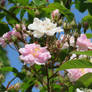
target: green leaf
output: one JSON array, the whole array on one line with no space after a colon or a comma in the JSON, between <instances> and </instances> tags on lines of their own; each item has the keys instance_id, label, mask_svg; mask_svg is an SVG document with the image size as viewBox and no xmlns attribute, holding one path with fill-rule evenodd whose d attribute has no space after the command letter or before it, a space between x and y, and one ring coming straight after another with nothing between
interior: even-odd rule
<instances>
[{"instance_id":1,"label":"green leaf","mask_svg":"<svg viewBox=\"0 0 92 92\"><path fill-rule=\"evenodd\" d=\"M61 14L62 14L69 20L67 21L72 21L74 17L73 13L71 12L70 11L70 10L66 8L62 5L59 3L52 3L47 6L49 7L43 8L42 9L45 14L50 16L51 12L56 9L59 9Z\"/></svg>"},{"instance_id":2,"label":"green leaf","mask_svg":"<svg viewBox=\"0 0 92 92\"><path fill-rule=\"evenodd\" d=\"M16 0L16 2L21 4L24 5L28 5L29 0Z\"/></svg>"},{"instance_id":3,"label":"green leaf","mask_svg":"<svg viewBox=\"0 0 92 92\"><path fill-rule=\"evenodd\" d=\"M57 92L61 92L61 85L56 84L52 85L53 87L53 91Z\"/></svg>"},{"instance_id":4,"label":"green leaf","mask_svg":"<svg viewBox=\"0 0 92 92\"><path fill-rule=\"evenodd\" d=\"M0 46L0 61L3 65L5 67L10 65L9 62L9 61L6 55L6 51Z\"/></svg>"},{"instance_id":5,"label":"green leaf","mask_svg":"<svg viewBox=\"0 0 92 92\"><path fill-rule=\"evenodd\" d=\"M47 2L46 0L32 0L35 5L38 6L44 5L48 3Z\"/></svg>"},{"instance_id":6,"label":"green leaf","mask_svg":"<svg viewBox=\"0 0 92 92\"><path fill-rule=\"evenodd\" d=\"M16 8L16 6L11 7L9 8L9 12L11 12L16 15L20 12L20 8Z\"/></svg>"},{"instance_id":7,"label":"green leaf","mask_svg":"<svg viewBox=\"0 0 92 92\"><path fill-rule=\"evenodd\" d=\"M85 3L88 1L86 0L75 0L75 7L81 12L83 12L88 9L89 13L92 14L92 3L88 2L90 3Z\"/></svg>"},{"instance_id":8,"label":"green leaf","mask_svg":"<svg viewBox=\"0 0 92 92\"><path fill-rule=\"evenodd\" d=\"M69 90L68 92L74 92L73 89L74 89L72 85L71 87L70 85Z\"/></svg>"},{"instance_id":9,"label":"green leaf","mask_svg":"<svg viewBox=\"0 0 92 92\"><path fill-rule=\"evenodd\" d=\"M4 33L9 31L9 29L8 24L4 23L0 23L0 35L1 37Z\"/></svg>"},{"instance_id":10,"label":"green leaf","mask_svg":"<svg viewBox=\"0 0 92 92\"><path fill-rule=\"evenodd\" d=\"M88 73L84 75L85 76L80 77L80 79L76 81L77 84L81 84L85 86L86 87L90 86L92 83L92 73Z\"/></svg>"},{"instance_id":11,"label":"green leaf","mask_svg":"<svg viewBox=\"0 0 92 92\"><path fill-rule=\"evenodd\" d=\"M86 0L85 3L92 3L92 0Z\"/></svg>"},{"instance_id":12,"label":"green leaf","mask_svg":"<svg viewBox=\"0 0 92 92\"><path fill-rule=\"evenodd\" d=\"M92 56L92 51L76 51L72 52L73 54L82 55Z\"/></svg>"},{"instance_id":13,"label":"green leaf","mask_svg":"<svg viewBox=\"0 0 92 92\"><path fill-rule=\"evenodd\" d=\"M2 12L0 12L0 20L4 17L4 13Z\"/></svg>"},{"instance_id":14,"label":"green leaf","mask_svg":"<svg viewBox=\"0 0 92 92\"><path fill-rule=\"evenodd\" d=\"M29 0L7 0L11 3L24 5L28 5Z\"/></svg>"},{"instance_id":15,"label":"green leaf","mask_svg":"<svg viewBox=\"0 0 92 92\"><path fill-rule=\"evenodd\" d=\"M87 38L90 38L88 39L92 38L92 34L91 33L88 33L86 34Z\"/></svg>"},{"instance_id":16,"label":"green leaf","mask_svg":"<svg viewBox=\"0 0 92 92\"><path fill-rule=\"evenodd\" d=\"M0 71L9 72L18 72L16 68L10 67L2 67L4 68L0 68Z\"/></svg>"},{"instance_id":17,"label":"green leaf","mask_svg":"<svg viewBox=\"0 0 92 92\"><path fill-rule=\"evenodd\" d=\"M92 68L92 62L91 64L88 60L82 59L77 59L75 60L71 60L66 62L60 66L61 67L57 69L57 71L60 70L70 69L75 68Z\"/></svg>"},{"instance_id":18,"label":"green leaf","mask_svg":"<svg viewBox=\"0 0 92 92\"><path fill-rule=\"evenodd\" d=\"M30 92L31 92L35 82L35 80L36 79L32 78L31 79L26 81L25 83L24 81L21 87L21 92L25 92L29 87L30 89L29 88Z\"/></svg>"},{"instance_id":19,"label":"green leaf","mask_svg":"<svg viewBox=\"0 0 92 92\"><path fill-rule=\"evenodd\" d=\"M92 16L90 15L86 16L82 19L82 22L88 22L90 28L92 29Z\"/></svg>"},{"instance_id":20,"label":"green leaf","mask_svg":"<svg viewBox=\"0 0 92 92\"><path fill-rule=\"evenodd\" d=\"M6 18L8 22L8 24L13 25L18 23L17 20L16 20L10 16L8 15L7 14Z\"/></svg>"},{"instance_id":21,"label":"green leaf","mask_svg":"<svg viewBox=\"0 0 92 92\"><path fill-rule=\"evenodd\" d=\"M22 9L21 11L20 18L22 20L24 16L25 12L26 11Z\"/></svg>"},{"instance_id":22,"label":"green leaf","mask_svg":"<svg viewBox=\"0 0 92 92\"><path fill-rule=\"evenodd\" d=\"M58 54L59 57L57 61L61 61L60 62L64 61L65 57L69 55L69 53L73 50L72 47L69 47L69 48L61 50L59 53L58 51L59 55ZM55 55L56 57L56 54Z\"/></svg>"}]
</instances>

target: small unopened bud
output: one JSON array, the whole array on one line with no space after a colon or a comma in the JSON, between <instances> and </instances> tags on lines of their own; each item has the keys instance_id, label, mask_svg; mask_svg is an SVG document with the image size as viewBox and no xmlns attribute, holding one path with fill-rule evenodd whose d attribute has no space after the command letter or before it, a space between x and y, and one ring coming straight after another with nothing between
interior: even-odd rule
<instances>
[{"instance_id":1,"label":"small unopened bud","mask_svg":"<svg viewBox=\"0 0 92 92\"><path fill-rule=\"evenodd\" d=\"M53 19L57 19L55 18L59 17L60 14L58 9L57 9L55 10L51 13L52 20Z\"/></svg>"},{"instance_id":2,"label":"small unopened bud","mask_svg":"<svg viewBox=\"0 0 92 92\"><path fill-rule=\"evenodd\" d=\"M63 24L63 28L66 29L67 25L67 23L65 21Z\"/></svg>"},{"instance_id":3,"label":"small unopened bud","mask_svg":"<svg viewBox=\"0 0 92 92\"><path fill-rule=\"evenodd\" d=\"M81 24L79 22L78 27L79 31L81 28Z\"/></svg>"},{"instance_id":4,"label":"small unopened bud","mask_svg":"<svg viewBox=\"0 0 92 92\"><path fill-rule=\"evenodd\" d=\"M16 24L15 29L17 30L15 31L20 31L21 29L21 28L20 24Z\"/></svg>"},{"instance_id":5,"label":"small unopened bud","mask_svg":"<svg viewBox=\"0 0 92 92\"><path fill-rule=\"evenodd\" d=\"M0 2L2 7L4 7L5 3L5 0L1 0L1 2Z\"/></svg>"},{"instance_id":6,"label":"small unopened bud","mask_svg":"<svg viewBox=\"0 0 92 92\"><path fill-rule=\"evenodd\" d=\"M22 26L22 30L26 30L26 27L23 23Z\"/></svg>"},{"instance_id":7,"label":"small unopened bud","mask_svg":"<svg viewBox=\"0 0 92 92\"><path fill-rule=\"evenodd\" d=\"M63 21L62 20L61 18L58 22L58 25L61 25Z\"/></svg>"},{"instance_id":8,"label":"small unopened bud","mask_svg":"<svg viewBox=\"0 0 92 92\"><path fill-rule=\"evenodd\" d=\"M38 9L36 9L35 14L36 16L40 15L40 13Z\"/></svg>"},{"instance_id":9,"label":"small unopened bud","mask_svg":"<svg viewBox=\"0 0 92 92\"><path fill-rule=\"evenodd\" d=\"M75 39L76 38L80 35L76 32L74 34Z\"/></svg>"},{"instance_id":10,"label":"small unopened bud","mask_svg":"<svg viewBox=\"0 0 92 92\"><path fill-rule=\"evenodd\" d=\"M0 80L2 81L4 79L4 75L2 74L0 74Z\"/></svg>"},{"instance_id":11,"label":"small unopened bud","mask_svg":"<svg viewBox=\"0 0 92 92\"><path fill-rule=\"evenodd\" d=\"M57 48L61 48L61 41L59 40L56 41L56 46Z\"/></svg>"},{"instance_id":12,"label":"small unopened bud","mask_svg":"<svg viewBox=\"0 0 92 92\"><path fill-rule=\"evenodd\" d=\"M71 23L71 25L73 28L77 27L75 20L74 19Z\"/></svg>"},{"instance_id":13,"label":"small unopened bud","mask_svg":"<svg viewBox=\"0 0 92 92\"><path fill-rule=\"evenodd\" d=\"M64 21L63 27L64 29L69 30L73 27L69 24L65 22Z\"/></svg>"},{"instance_id":14,"label":"small unopened bud","mask_svg":"<svg viewBox=\"0 0 92 92\"><path fill-rule=\"evenodd\" d=\"M73 27L69 24L67 24L67 29L71 29Z\"/></svg>"},{"instance_id":15,"label":"small unopened bud","mask_svg":"<svg viewBox=\"0 0 92 92\"><path fill-rule=\"evenodd\" d=\"M84 22L83 25L84 29L86 29L87 30L89 26L88 22Z\"/></svg>"},{"instance_id":16,"label":"small unopened bud","mask_svg":"<svg viewBox=\"0 0 92 92\"><path fill-rule=\"evenodd\" d=\"M31 75L31 72L27 71L26 75L29 76Z\"/></svg>"}]
</instances>

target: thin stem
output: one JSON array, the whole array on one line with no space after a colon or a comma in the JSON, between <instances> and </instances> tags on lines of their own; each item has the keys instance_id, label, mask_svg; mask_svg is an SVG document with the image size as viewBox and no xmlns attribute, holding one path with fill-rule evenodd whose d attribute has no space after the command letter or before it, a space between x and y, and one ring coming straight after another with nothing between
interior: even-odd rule
<instances>
[{"instance_id":1,"label":"thin stem","mask_svg":"<svg viewBox=\"0 0 92 92\"><path fill-rule=\"evenodd\" d=\"M20 23L21 22L15 15L4 8L0 6L0 9L7 13L8 14L18 22Z\"/></svg>"},{"instance_id":2,"label":"thin stem","mask_svg":"<svg viewBox=\"0 0 92 92\"><path fill-rule=\"evenodd\" d=\"M47 84L48 92L50 92L50 83L48 71L48 65L46 63L46 70L47 80Z\"/></svg>"},{"instance_id":3,"label":"thin stem","mask_svg":"<svg viewBox=\"0 0 92 92\"><path fill-rule=\"evenodd\" d=\"M13 81L17 78L15 77L10 81L9 82L6 88L7 90L9 87L9 86L12 82Z\"/></svg>"},{"instance_id":4,"label":"thin stem","mask_svg":"<svg viewBox=\"0 0 92 92\"><path fill-rule=\"evenodd\" d=\"M46 84L43 79L44 78L40 78L43 77L39 75L39 74L33 66L32 67L33 71L35 72L35 76L36 76L43 86L46 85ZM31 72L32 72L32 71L31 70Z\"/></svg>"},{"instance_id":5,"label":"thin stem","mask_svg":"<svg viewBox=\"0 0 92 92\"><path fill-rule=\"evenodd\" d=\"M60 63L60 65L55 68L58 68L65 62L69 60L70 56L67 56L64 61ZM56 76L59 71L57 71L50 77L48 78L50 79Z\"/></svg>"},{"instance_id":6,"label":"thin stem","mask_svg":"<svg viewBox=\"0 0 92 92\"><path fill-rule=\"evenodd\" d=\"M41 76L38 73L34 67L31 66L32 67L31 69L25 65L24 65L25 69L33 73L34 76L36 76L38 80L40 81L41 84L42 84L42 86L44 87L44 85L46 85L46 83L43 81L43 79L41 79ZM30 70L32 69L33 71ZM33 72L34 71L34 72Z\"/></svg>"}]
</instances>

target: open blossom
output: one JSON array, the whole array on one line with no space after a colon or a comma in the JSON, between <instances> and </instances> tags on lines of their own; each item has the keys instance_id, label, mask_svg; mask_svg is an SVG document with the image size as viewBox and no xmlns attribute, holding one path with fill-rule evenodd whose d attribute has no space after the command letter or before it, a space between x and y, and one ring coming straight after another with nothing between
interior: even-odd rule
<instances>
[{"instance_id":1,"label":"open blossom","mask_svg":"<svg viewBox=\"0 0 92 92\"><path fill-rule=\"evenodd\" d=\"M59 10L57 9L55 10L51 13L52 20L53 19L57 16L59 15Z\"/></svg>"},{"instance_id":2,"label":"open blossom","mask_svg":"<svg viewBox=\"0 0 92 92\"><path fill-rule=\"evenodd\" d=\"M43 36L44 36L44 34L48 35L49 36L53 36L56 32L60 32L64 30L60 28L62 27L57 27L57 24L54 24L53 21L52 23L50 19L46 18L44 19L46 20L42 20L44 21L37 19L39 18L34 18L34 21L32 25L31 23L28 27L28 29L33 30L32 34L33 34L34 37L39 38Z\"/></svg>"},{"instance_id":3,"label":"open blossom","mask_svg":"<svg viewBox=\"0 0 92 92\"><path fill-rule=\"evenodd\" d=\"M24 61L25 64L32 64L30 65L36 64L41 65L45 64L47 60L51 58L50 52L45 48L47 47L40 47L40 45L33 43L34 44L29 44L25 45L25 47L24 48L20 48L19 50L20 54L21 52L20 59Z\"/></svg>"},{"instance_id":4,"label":"open blossom","mask_svg":"<svg viewBox=\"0 0 92 92\"><path fill-rule=\"evenodd\" d=\"M67 69L68 73L68 76L71 82L73 82L77 80L82 76L87 73L88 73L92 72L92 68L82 68L78 69Z\"/></svg>"},{"instance_id":5,"label":"open blossom","mask_svg":"<svg viewBox=\"0 0 92 92\"><path fill-rule=\"evenodd\" d=\"M81 34L81 36L77 39L77 43L76 44L79 48L81 50L85 50L92 49L92 43L90 39L87 39L86 35L85 34Z\"/></svg>"}]
</instances>

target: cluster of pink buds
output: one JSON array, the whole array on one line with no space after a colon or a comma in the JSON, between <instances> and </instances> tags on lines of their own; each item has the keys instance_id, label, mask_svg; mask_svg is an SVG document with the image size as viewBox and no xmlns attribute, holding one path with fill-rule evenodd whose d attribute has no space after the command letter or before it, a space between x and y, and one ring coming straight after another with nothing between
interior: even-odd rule
<instances>
[{"instance_id":1,"label":"cluster of pink buds","mask_svg":"<svg viewBox=\"0 0 92 92\"><path fill-rule=\"evenodd\" d=\"M0 38L0 45L3 47L7 46L6 45L11 43L17 40L18 39L22 39L26 37L26 34L22 31L26 30L26 28L24 24L21 26L19 24L15 24L17 25L13 28L13 30L6 33L1 37Z\"/></svg>"}]
</instances>

